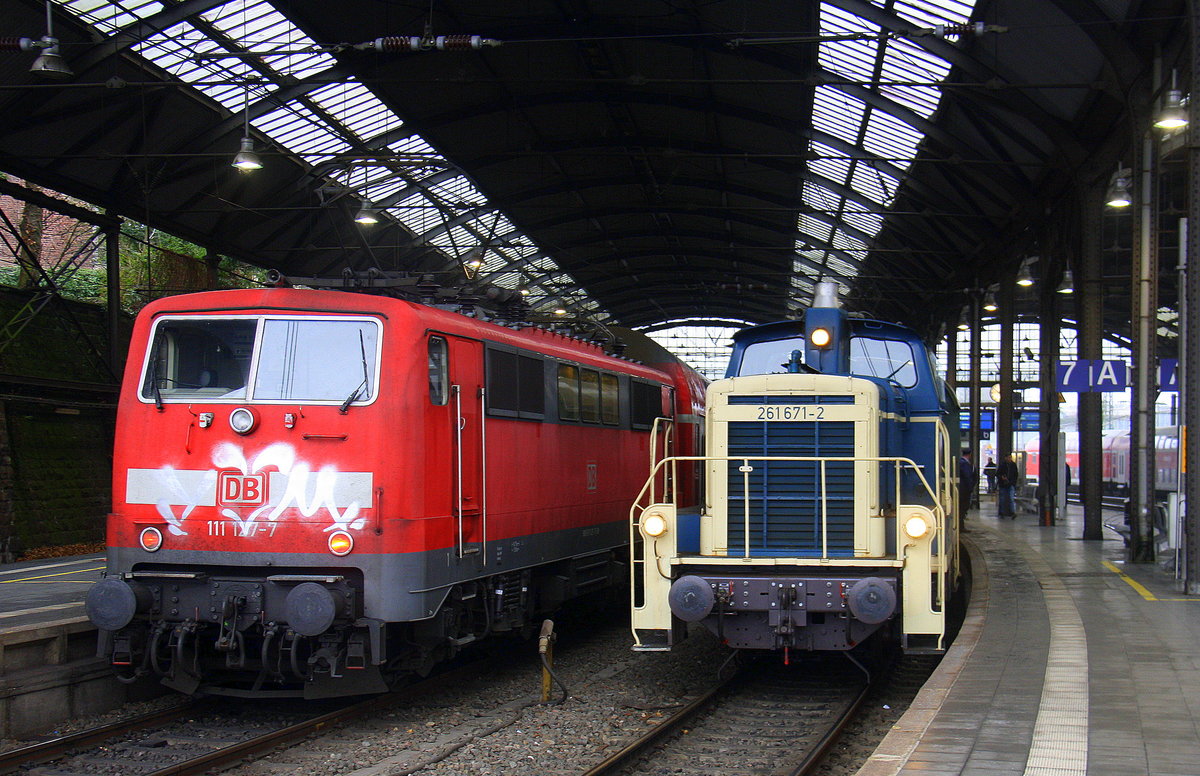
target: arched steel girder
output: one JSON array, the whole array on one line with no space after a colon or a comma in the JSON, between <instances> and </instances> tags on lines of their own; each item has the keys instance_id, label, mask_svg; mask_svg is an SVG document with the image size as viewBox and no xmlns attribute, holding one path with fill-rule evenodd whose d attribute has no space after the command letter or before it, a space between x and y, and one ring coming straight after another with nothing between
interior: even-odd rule
<instances>
[{"instance_id":1,"label":"arched steel girder","mask_svg":"<svg viewBox=\"0 0 1200 776\"><path fill-rule=\"evenodd\" d=\"M886 216L887 207L852 188L817 173L805 166L771 164L768 160L752 160L756 163L780 173L795 176L800 180L808 180L836 194L865 208ZM764 194L760 190L747 187L734 188L725 183L708 179L701 179L702 183L696 183L697 179L686 179L674 177L671 182L723 193L728 190L750 197L762 198ZM504 204L520 202L537 197L583 190L575 181L566 181L556 187L548 187L534 191L507 196ZM663 139L661 146L665 152L672 150L692 150L696 148L695 144ZM912 233L911 226L897 227L915 242L925 242L933 235ZM958 212L933 212L928 215L943 218L967 218L973 214ZM796 207L790 197L786 202L776 197L777 206ZM576 145L571 148L586 153L591 146ZM903 177L904 173L893 166L889 165L896 176ZM658 143L646 143L643 139L642 146L660 147ZM635 182L632 174L621 183ZM858 149L863 158L871 155L862 149ZM919 224L919 221L905 219L908 223ZM482 169L477 163L472 165L474 170ZM799 206L797 212L804 212L804 206ZM595 185L613 185L610 183L598 183ZM496 163L504 158L497 156ZM602 147L612 147L611 142Z\"/></svg>"},{"instance_id":2,"label":"arched steel girder","mask_svg":"<svg viewBox=\"0 0 1200 776\"><path fill-rule=\"evenodd\" d=\"M225 4L228 0L183 0L137 22L130 24L91 47L82 54L72 57L70 64L76 73L82 73L98 65L108 58L116 55L179 23Z\"/></svg>"},{"instance_id":3,"label":"arched steel girder","mask_svg":"<svg viewBox=\"0 0 1200 776\"><path fill-rule=\"evenodd\" d=\"M910 190L932 204L936 204L939 210L954 208L975 211L970 215L985 216L974 201L962 201L947 199L943 193L913 179L906 170L868 150L849 143L835 136L818 129L810 127L802 132L811 141L825 145L847 156L867 163L876 169L901 182L901 187Z\"/></svg>"},{"instance_id":4,"label":"arched steel girder","mask_svg":"<svg viewBox=\"0 0 1200 776\"><path fill-rule=\"evenodd\" d=\"M742 105L674 93L641 91L620 94L619 98L607 93L590 90L546 92L519 96L499 95L493 102L472 104L453 111L448 111L426 118L423 123L436 131L436 127L465 120L478 121L487 117L508 114L518 109L530 109L577 104L591 104L608 102L618 98L621 103L644 105L660 109L667 108L686 113L707 114L732 119L776 131L786 136L796 136L797 128L794 119L766 111L749 109ZM636 138L628 138L630 144L638 145ZM586 138L580 138L581 143L591 142ZM803 153L804 148L797 148L796 153ZM749 149L728 149L732 152ZM796 88L809 88L798 84Z\"/></svg>"},{"instance_id":5,"label":"arched steel girder","mask_svg":"<svg viewBox=\"0 0 1200 776\"><path fill-rule=\"evenodd\" d=\"M983 107L997 103L1003 105L1034 125L1063 152L1071 154L1075 162L1081 160L1085 152L1066 125L1023 91L1005 91L987 90L983 82L998 79L1006 84L1019 83L1021 79L975 57L966 50L943 39L931 35L909 36L905 40L956 67L966 75L981 82L979 91L955 90L957 94ZM914 26L891 11L861 0L824 0L830 4L893 32L904 33L912 30Z\"/></svg>"},{"instance_id":6,"label":"arched steel girder","mask_svg":"<svg viewBox=\"0 0 1200 776\"><path fill-rule=\"evenodd\" d=\"M731 220L774 231L778 226L768 221L756 222L736 211L731 212L718 206L709 207L703 206L691 207L685 204L666 207L651 202L644 205L625 205L606 208L589 208L585 216L570 214L534 220L524 219L521 225L531 233L555 226L580 220L590 221L607 216L633 215L647 212L685 216L708 216L721 221ZM772 209L790 211L824 220L861 242L868 243L875 237L860 230L852 225L818 212L790 197L775 196L768 192L743 186L734 186L709 179L694 179L675 177L672 182L673 187L683 187L720 194L732 194L766 202ZM528 201L574 192L584 192L599 188L619 188L637 182L628 175L619 175L600 179L594 178L579 182L568 182L525 192L519 197L506 197L508 206L522 207Z\"/></svg>"},{"instance_id":7,"label":"arched steel girder","mask_svg":"<svg viewBox=\"0 0 1200 776\"><path fill-rule=\"evenodd\" d=\"M643 327L639 331L647 334L683 326L706 326L741 329L754 324L744 319L717 317L708 317L706 318L694 318L676 319L662 322Z\"/></svg>"},{"instance_id":8,"label":"arched steel girder","mask_svg":"<svg viewBox=\"0 0 1200 776\"><path fill-rule=\"evenodd\" d=\"M1134 50L1130 48L1127 41L1114 33L1114 20L1106 14L1095 0L1046 0L1077 24L1079 31L1093 41L1094 45L1106 63L1105 91L1118 101L1125 101L1131 81L1144 66Z\"/></svg>"},{"instance_id":9,"label":"arched steel girder","mask_svg":"<svg viewBox=\"0 0 1200 776\"><path fill-rule=\"evenodd\" d=\"M702 317L716 316L725 317L736 314L760 322L780 319L788 314L788 297L782 296L775 301L745 296L733 302L716 297L698 299L693 291L655 289L629 298L629 302L624 305L633 311L618 316L623 325L633 327L658 323L665 317L677 318L684 314L693 313ZM658 314L638 313L639 309L649 310L652 306L657 309Z\"/></svg>"},{"instance_id":10,"label":"arched steel girder","mask_svg":"<svg viewBox=\"0 0 1200 776\"><path fill-rule=\"evenodd\" d=\"M589 281L588 288L605 288L612 284L628 283L629 275L664 273L678 275L685 272L702 273L715 271L721 276L738 276L753 277L756 282L790 288L792 273L778 263L753 256L741 255L736 257L737 267L732 269L730 252L714 248L690 249L685 252L674 253L668 248L659 249L639 247L634 247L626 250L616 249L607 253L602 261L589 262L587 271L593 275L603 275L607 277ZM681 254L688 260L687 264L668 265L663 259ZM813 269L822 269L818 264Z\"/></svg>"},{"instance_id":11,"label":"arched steel girder","mask_svg":"<svg viewBox=\"0 0 1200 776\"><path fill-rule=\"evenodd\" d=\"M836 78L826 74L830 81L829 86L903 121L924 134L956 152L972 158L978 155L978 150L957 137L896 102L873 91L857 85L836 82ZM1001 172L991 175L982 175L969 168L959 170L964 179L968 180L999 207L1006 207L1012 196L1025 190L1025 181L1017 181Z\"/></svg>"}]
</instances>

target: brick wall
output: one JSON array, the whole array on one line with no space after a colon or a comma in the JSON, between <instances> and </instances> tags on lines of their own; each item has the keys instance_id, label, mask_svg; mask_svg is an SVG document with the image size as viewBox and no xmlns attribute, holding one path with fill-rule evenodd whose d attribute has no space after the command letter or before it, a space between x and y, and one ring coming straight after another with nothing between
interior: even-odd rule
<instances>
[{"instance_id":1,"label":"brick wall","mask_svg":"<svg viewBox=\"0 0 1200 776\"><path fill-rule=\"evenodd\" d=\"M105 311L99 307L73 302L52 301L14 336L8 323L28 312L33 293L0 286L0 552L102 540L111 496L111 451L116 398L115 383L92 348L107 354L107 327ZM123 319L123 337L127 340L129 325Z\"/></svg>"}]
</instances>

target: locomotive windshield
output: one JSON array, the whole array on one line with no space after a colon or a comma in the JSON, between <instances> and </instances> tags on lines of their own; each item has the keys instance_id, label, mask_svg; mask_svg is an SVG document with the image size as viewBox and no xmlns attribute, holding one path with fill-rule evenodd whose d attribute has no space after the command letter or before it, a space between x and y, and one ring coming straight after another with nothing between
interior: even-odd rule
<instances>
[{"instance_id":1,"label":"locomotive windshield","mask_svg":"<svg viewBox=\"0 0 1200 776\"><path fill-rule=\"evenodd\" d=\"M858 336L852 336L850 342L850 375L876 377L893 381L905 388L911 388L919 381L912 345L906 341ZM786 373L792 353L798 350L803 363L805 341L803 336L794 336L786 338L750 343L745 347L737 375L753 375Z\"/></svg>"},{"instance_id":2,"label":"locomotive windshield","mask_svg":"<svg viewBox=\"0 0 1200 776\"><path fill-rule=\"evenodd\" d=\"M263 317L213 318L189 317L161 320L155 328L142 383L141 396L145 401L164 402L198 400L368 402L375 396L378 325L374 320L333 318L267 318Z\"/></svg>"}]
</instances>

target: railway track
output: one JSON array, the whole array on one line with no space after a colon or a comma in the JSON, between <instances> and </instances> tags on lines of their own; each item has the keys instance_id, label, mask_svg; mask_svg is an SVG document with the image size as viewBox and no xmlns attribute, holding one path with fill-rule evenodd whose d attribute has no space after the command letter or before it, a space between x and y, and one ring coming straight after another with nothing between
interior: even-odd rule
<instances>
[{"instance_id":1,"label":"railway track","mask_svg":"<svg viewBox=\"0 0 1200 776\"><path fill-rule=\"evenodd\" d=\"M197 701L28 746L0 753L0 774L20 772L32 776L97 776L101 774L120 774L124 776L183 776L212 772L274 750L286 744L413 699L442 683L484 671L489 660L482 660L436 675L397 691L354 703L342 703L327 711L330 704L298 700L266 709L261 702Z\"/></svg>"},{"instance_id":2,"label":"railway track","mask_svg":"<svg viewBox=\"0 0 1200 776\"><path fill-rule=\"evenodd\" d=\"M752 664L682 708L651 731L586 772L584 776L687 773L691 776L746 774L801 776L812 772L848 720L852 718L871 687L864 672L839 654L807 656L784 668L769 659Z\"/></svg>"}]
</instances>

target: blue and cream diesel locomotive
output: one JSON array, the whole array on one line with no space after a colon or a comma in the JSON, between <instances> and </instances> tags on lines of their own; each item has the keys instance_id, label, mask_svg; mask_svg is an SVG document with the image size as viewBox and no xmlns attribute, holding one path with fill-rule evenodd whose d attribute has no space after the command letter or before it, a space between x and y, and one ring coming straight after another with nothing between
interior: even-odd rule
<instances>
[{"instance_id":1,"label":"blue and cream diesel locomotive","mask_svg":"<svg viewBox=\"0 0 1200 776\"><path fill-rule=\"evenodd\" d=\"M948 603L958 577L958 407L952 392L938 375L928 348L912 330L895 324L850 317L839 307L836 283L821 282L803 321L784 321L748 328L736 334L727 377L708 386L704 457L665 457L653 463L651 476L631 512L634 650L668 650L686 634L686 623L700 622L732 648L762 650L849 650L879 630L911 652L944 650ZM705 497L699 512L682 510L672 497L673 483L686 481L692 467L703 470Z\"/></svg>"}]
</instances>

